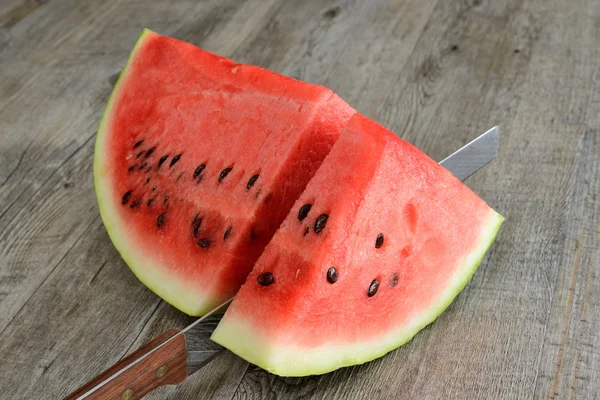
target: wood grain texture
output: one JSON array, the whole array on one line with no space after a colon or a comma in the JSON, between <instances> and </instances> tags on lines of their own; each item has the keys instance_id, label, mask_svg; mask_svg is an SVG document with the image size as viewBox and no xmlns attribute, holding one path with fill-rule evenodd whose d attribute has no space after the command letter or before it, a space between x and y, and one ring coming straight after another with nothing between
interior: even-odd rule
<instances>
[{"instance_id":1,"label":"wood grain texture","mask_svg":"<svg viewBox=\"0 0 600 400\"><path fill-rule=\"evenodd\" d=\"M117 363L66 397L65 400L76 400L82 396L100 400L141 398L150 392L162 386L181 384L188 377L188 370L186 350L186 339L179 329L171 329L164 332Z\"/></svg>"},{"instance_id":2,"label":"wood grain texture","mask_svg":"<svg viewBox=\"0 0 600 400\"><path fill-rule=\"evenodd\" d=\"M226 352L180 385L160 388L145 398L153 399L372 398L540 399L553 398L598 399L600 395L600 114L600 3L593 0L304 0L222 0L163 2L152 0L74 1L8 0L0 2L0 356L9 367L0 376L1 399L60 399L167 329L184 327L193 321L146 290L127 268L109 240L98 214L92 179L93 143L96 127L115 80L143 26L182 39L241 62L256 64L291 76L331 87L361 112L394 130L437 160L496 123L503 129L499 158L468 180L468 185L507 218L498 239L470 283L443 315L405 346L373 362L315 377L289 379L273 376Z\"/></svg>"}]
</instances>

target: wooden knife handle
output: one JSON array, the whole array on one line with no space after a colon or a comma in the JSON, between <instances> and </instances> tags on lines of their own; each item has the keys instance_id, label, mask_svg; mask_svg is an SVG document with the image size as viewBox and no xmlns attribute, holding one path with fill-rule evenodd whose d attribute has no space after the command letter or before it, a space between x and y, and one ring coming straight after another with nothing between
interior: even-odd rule
<instances>
[{"instance_id":1,"label":"wooden knife handle","mask_svg":"<svg viewBox=\"0 0 600 400\"><path fill-rule=\"evenodd\" d=\"M65 398L65 400L75 400L86 393L118 372L122 371L120 375L116 376L96 390L84 397L85 399L112 400L129 400L140 399L149 392L161 386L181 383L188 377L188 371L185 335L179 335L174 337L180 329L171 329L152 340ZM126 369L124 368L138 360L138 362ZM145 355L147 356L140 360Z\"/></svg>"}]
</instances>

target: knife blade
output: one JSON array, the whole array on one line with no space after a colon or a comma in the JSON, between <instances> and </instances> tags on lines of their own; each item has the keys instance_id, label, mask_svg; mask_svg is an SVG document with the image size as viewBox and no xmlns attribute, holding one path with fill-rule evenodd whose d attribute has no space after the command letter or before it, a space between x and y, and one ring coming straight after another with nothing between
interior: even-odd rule
<instances>
[{"instance_id":1,"label":"knife blade","mask_svg":"<svg viewBox=\"0 0 600 400\"><path fill-rule=\"evenodd\" d=\"M465 180L481 168L494 159L499 149L499 142L500 130L498 126L497 125L485 132L441 161L440 165L449 170L455 176L462 181Z\"/></svg>"},{"instance_id":2,"label":"knife blade","mask_svg":"<svg viewBox=\"0 0 600 400\"><path fill-rule=\"evenodd\" d=\"M127 399L140 398L152 390L166 384L179 383L209 363L226 350L209 338L223 315L219 311L230 305L232 298L218 306L182 330L169 334L163 334L161 340L157 338L100 375L65 398L65 400L101 399L116 398ZM495 158L499 148L500 130L496 125L441 161L440 165L447 169L460 180L465 180ZM182 359L187 367L186 373L180 371L179 377L174 377L172 371L176 370L177 365L169 370L169 359ZM158 366L154 371L144 371L147 366ZM140 374L145 375L139 379Z\"/></svg>"}]
</instances>

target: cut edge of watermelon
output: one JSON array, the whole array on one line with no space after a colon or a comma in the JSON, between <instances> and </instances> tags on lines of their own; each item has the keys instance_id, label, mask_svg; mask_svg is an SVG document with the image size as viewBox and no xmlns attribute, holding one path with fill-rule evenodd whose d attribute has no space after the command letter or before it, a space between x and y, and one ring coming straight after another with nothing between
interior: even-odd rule
<instances>
[{"instance_id":1,"label":"cut edge of watermelon","mask_svg":"<svg viewBox=\"0 0 600 400\"><path fill-rule=\"evenodd\" d=\"M103 167L103 163L105 159L105 150L104 141L109 130L109 126L115 100L118 98L120 91L129 74L131 65L137 53L147 38L155 33L145 27L137 40L121 73L115 84L99 123L95 144L94 169L94 185L99 209L105 228L115 247L125 262L137 278L154 293L178 309L192 316L200 316L217 306L219 301L208 293L204 293L200 296L190 296L186 294L196 292L186 287L185 283L174 279L166 274L162 273L160 268L154 266L151 259L134 250L136 246L125 236L123 227L119 226L120 222L117 211L113 205L114 195ZM144 270L135 267L143 264Z\"/></svg>"},{"instance_id":2,"label":"cut edge of watermelon","mask_svg":"<svg viewBox=\"0 0 600 400\"><path fill-rule=\"evenodd\" d=\"M284 376L303 376L323 374L343 367L365 363L374 360L407 343L421 330L435 321L454 300L470 280L493 243L504 221L504 217L491 209L490 221L481 228L482 234L476 249L468 255L462 267L458 268L451 282L436 300L416 319L412 323L373 341L365 342L361 347L355 344L345 345L328 345L311 349L274 346L251 327L242 322L224 318L211 336L211 340L225 347L247 361L277 375Z\"/></svg>"}]
</instances>

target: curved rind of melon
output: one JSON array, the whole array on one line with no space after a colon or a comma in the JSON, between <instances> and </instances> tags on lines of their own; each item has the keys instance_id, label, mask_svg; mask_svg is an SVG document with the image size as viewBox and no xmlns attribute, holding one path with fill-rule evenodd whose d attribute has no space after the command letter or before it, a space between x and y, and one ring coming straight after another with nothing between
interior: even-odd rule
<instances>
[{"instance_id":1,"label":"curved rind of melon","mask_svg":"<svg viewBox=\"0 0 600 400\"><path fill-rule=\"evenodd\" d=\"M483 225L479 242L473 251L469 253L464 262L457 270L452 280L436 301L431 304L411 323L374 340L368 342L343 345L328 344L317 348L284 347L275 345L266 337L260 335L257 330L241 321L224 318L211 337L213 341L222 345L244 359L272 373L282 376L302 376L322 374L344 367L364 363L378 358L410 341L418 332L431 323L447 308L470 280L495 239L505 218L491 209L489 222Z\"/></svg>"},{"instance_id":2,"label":"curved rind of melon","mask_svg":"<svg viewBox=\"0 0 600 400\"><path fill-rule=\"evenodd\" d=\"M99 124L95 145L94 168L94 180L96 195L101 217L105 227L114 245L126 263L139 280L152 291L173 306L190 315L197 316L202 315L216 307L221 300L206 293L199 295L197 289L186 289L186 284L162 272L158 266L154 265L153 260L143 254L143 250L138 247L126 236L124 227L120 226L121 220L114 206L115 195L103 164L106 157L104 152L110 149L106 145L114 103L118 98L124 82L127 80L131 65L138 51L149 36L156 34L149 29L144 29L130 55L128 60L115 85Z\"/></svg>"}]
</instances>

